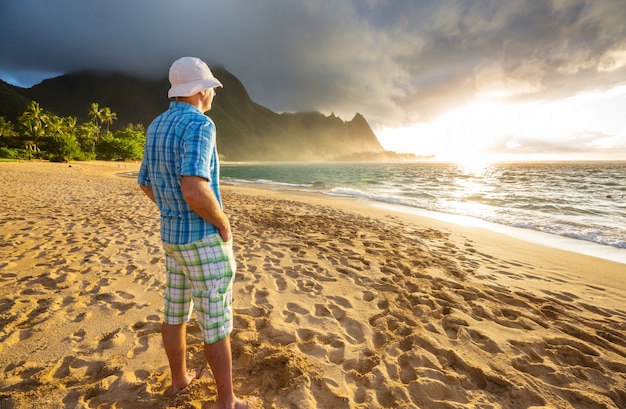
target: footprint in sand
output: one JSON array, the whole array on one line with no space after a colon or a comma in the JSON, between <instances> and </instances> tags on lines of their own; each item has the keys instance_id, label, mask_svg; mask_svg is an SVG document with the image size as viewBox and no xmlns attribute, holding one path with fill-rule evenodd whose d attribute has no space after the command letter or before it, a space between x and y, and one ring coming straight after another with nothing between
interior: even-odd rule
<instances>
[{"instance_id":1,"label":"footprint in sand","mask_svg":"<svg viewBox=\"0 0 626 409\"><path fill-rule=\"evenodd\" d=\"M161 317L157 315L149 315L145 321L139 321L129 327L129 331L134 334L135 338L142 338L148 336L154 335L156 334L160 336L162 328Z\"/></svg>"},{"instance_id":2,"label":"footprint in sand","mask_svg":"<svg viewBox=\"0 0 626 409\"><path fill-rule=\"evenodd\" d=\"M98 350L104 350L113 348L120 345L126 340L126 336L122 333L120 328L117 329L106 334L101 338L98 344Z\"/></svg>"},{"instance_id":3,"label":"footprint in sand","mask_svg":"<svg viewBox=\"0 0 626 409\"><path fill-rule=\"evenodd\" d=\"M128 293L124 291L116 291L116 295L117 294L122 298L126 300L127 300L135 298L136 297L132 294Z\"/></svg>"},{"instance_id":4,"label":"footprint in sand","mask_svg":"<svg viewBox=\"0 0 626 409\"><path fill-rule=\"evenodd\" d=\"M346 317L339 320L340 323L346 330L347 335L352 338L355 344L361 344L365 342L365 337L364 326L358 321L351 318Z\"/></svg>"},{"instance_id":5,"label":"footprint in sand","mask_svg":"<svg viewBox=\"0 0 626 409\"><path fill-rule=\"evenodd\" d=\"M360 353L360 354L357 358L345 360L342 365L342 369L347 372L353 371L360 375L365 375L370 373L375 367L379 365L380 361L378 354L370 350L366 349Z\"/></svg>"},{"instance_id":6,"label":"footprint in sand","mask_svg":"<svg viewBox=\"0 0 626 409\"><path fill-rule=\"evenodd\" d=\"M79 330L75 332L72 336L72 340L73 340L76 342L80 342L84 340L85 339L86 331L83 329L79 329Z\"/></svg>"},{"instance_id":7,"label":"footprint in sand","mask_svg":"<svg viewBox=\"0 0 626 409\"><path fill-rule=\"evenodd\" d=\"M461 327L467 327L470 325L463 319L458 317L450 316L445 316L442 321L442 326L445 332L450 339L457 339L459 331Z\"/></svg>"},{"instance_id":8,"label":"footprint in sand","mask_svg":"<svg viewBox=\"0 0 626 409\"><path fill-rule=\"evenodd\" d=\"M310 311L306 309L295 303L287 303L286 305L287 311L301 315L306 316L306 315L310 315Z\"/></svg>"},{"instance_id":9,"label":"footprint in sand","mask_svg":"<svg viewBox=\"0 0 626 409\"><path fill-rule=\"evenodd\" d=\"M345 357L345 343L341 340L337 339L330 344L331 349L328 353L328 357L330 362L334 364L340 364L344 361Z\"/></svg>"},{"instance_id":10,"label":"footprint in sand","mask_svg":"<svg viewBox=\"0 0 626 409\"><path fill-rule=\"evenodd\" d=\"M299 292L307 293L311 293L313 295L321 295L323 288L320 284L312 280L305 279L297 280L297 288Z\"/></svg>"},{"instance_id":11,"label":"footprint in sand","mask_svg":"<svg viewBox=\"0 0 626 409\"><path fill-rule=\"evenodd\" d=\"M363 294L363 299L368 302L369 302L373 301L376 297L376 294L370 291L364 291Z\"/></svg>"},{"instance_id":12,"label":"footprint in sand","mask_svg":"<svg viewBox=\"0 0 626 409\"><path fill-rule=\"evenodd\" d=\"M274 282L278 291L281 292L285 291L288 287L287 282L284 277L284 273L282 271L274 273L271 274L274 279Z\"/></svg>"},{"instance_id":13,"label":"footprint in sand","mask_svg":"<svg viewBox=\"0 0 626 409\"><path fill-rule=\"evenodd\" d=\"M501 353L502 351L498 345L498 343L486 336L480 332L472 329L466 328L465 330L469 336L472 342L477 345L481 349L488 353L493 354Z\"/></svg>"}]
</instances>

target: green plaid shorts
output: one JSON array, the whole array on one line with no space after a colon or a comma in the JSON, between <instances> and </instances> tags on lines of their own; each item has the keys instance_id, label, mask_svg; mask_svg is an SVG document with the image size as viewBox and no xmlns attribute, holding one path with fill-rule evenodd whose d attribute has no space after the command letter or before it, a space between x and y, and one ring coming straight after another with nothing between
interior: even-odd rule
<instances>
[{"instance_id":1,"label":"green plaid shorts","mask_svg":"<svg viewBox=\"0 0 626 409\"><path fill-rule=\"evenodd\" d=\"M227 337L233 330L232 290L236 268L236 263L234 258L232 241L224 242L217 232L193 243L176 245L164 243L164 247L166 258L166 282L164 310L164 323L175 325L189 322L192 311L195 311L202 332L204 343L211 344Z\"/></svg>"}]
</instances>

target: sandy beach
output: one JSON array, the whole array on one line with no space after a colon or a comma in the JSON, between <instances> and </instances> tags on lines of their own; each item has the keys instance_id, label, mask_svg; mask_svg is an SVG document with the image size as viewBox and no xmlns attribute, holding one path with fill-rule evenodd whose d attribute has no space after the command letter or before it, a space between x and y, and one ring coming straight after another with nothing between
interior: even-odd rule
<instances>
[{"instance_id":1,"label":"sandy beach","mask_svg":"<svg viewBox=\"0 0 626 409\"><path fill-rule=\"evenodd\" d=\"M224 204L233 226L238 267L235 291L235 330L232 336L235 386L239 395L261 397L266 409L463 408L626 408L626 265L541 246L493 232L374 208L359 202L228 186L223 187ZM0 409L30 408L214 408L216 388L209 370L173 399L162 396L170 381L160 334L164 267L157 208L140 192L134 179L119 176L139 169L137 163L87 162L83 163L13 162L0 165ZM192 322L189 329L189 366L204 367L198 326Z\"/></svg>"}]
</instances>

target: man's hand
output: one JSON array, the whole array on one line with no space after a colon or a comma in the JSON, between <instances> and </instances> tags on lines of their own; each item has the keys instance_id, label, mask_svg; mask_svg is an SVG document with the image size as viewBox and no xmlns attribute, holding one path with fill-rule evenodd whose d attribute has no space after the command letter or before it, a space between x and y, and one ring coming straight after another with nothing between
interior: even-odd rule
<instances>
[{"instance_id":1,"label":"man's hand","mask_svg":"<svg viewBox=\"0 0 626 409\"><path fill-rule=\"evenodd\" d=\"M183 195L189 205L200 217L217 227L221 236L224 241L229 241L232 237L229 220L223 211L215 195L209 186L206 179L196 176L183 176L181 188Z\"/></svg>"},{"instance_id":2,"label":"man's hand","mask_svg":"<svg viewBox=\"0 0 626 409\"><path fill-rule=\"evenodd\" d=\"M223 228L219 228L219 232L221 236L223 241L226 242L230 241L232 239L232 235L230 227L230 224L227 224L229 225Z\"/></svg>"},{"instance_id":3,"label":"man's hand","mask_svg":"<svg viewBox=\"0 0 626 409\"><path fill-rule=\"evenodd\" d=\"M153 190L151 186L149 186L139 185L141 189L145 194L152 202L156 203L156 202Z\"/></svg>"}]
</instances>

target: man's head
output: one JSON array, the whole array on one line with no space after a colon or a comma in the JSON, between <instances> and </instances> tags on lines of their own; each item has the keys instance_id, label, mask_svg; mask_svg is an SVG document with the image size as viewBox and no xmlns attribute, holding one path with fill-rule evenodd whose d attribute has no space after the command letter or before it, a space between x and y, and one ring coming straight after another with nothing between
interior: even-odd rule
<instances>
[{"instance_id":1,"label":"man's head","mask_svg":"<svg viewBox=\"0 0 626 409\"><path fill-rule=\"evenodd\" d=\"M168 92L168 97L172 98L177 97L189 97L206 90L224 86L221 82L215 78L206 63L199 59L194 57L182 57L174 62L170 68L169 73L169 79L171 86Z\"/></svg>"}]
</instances>

